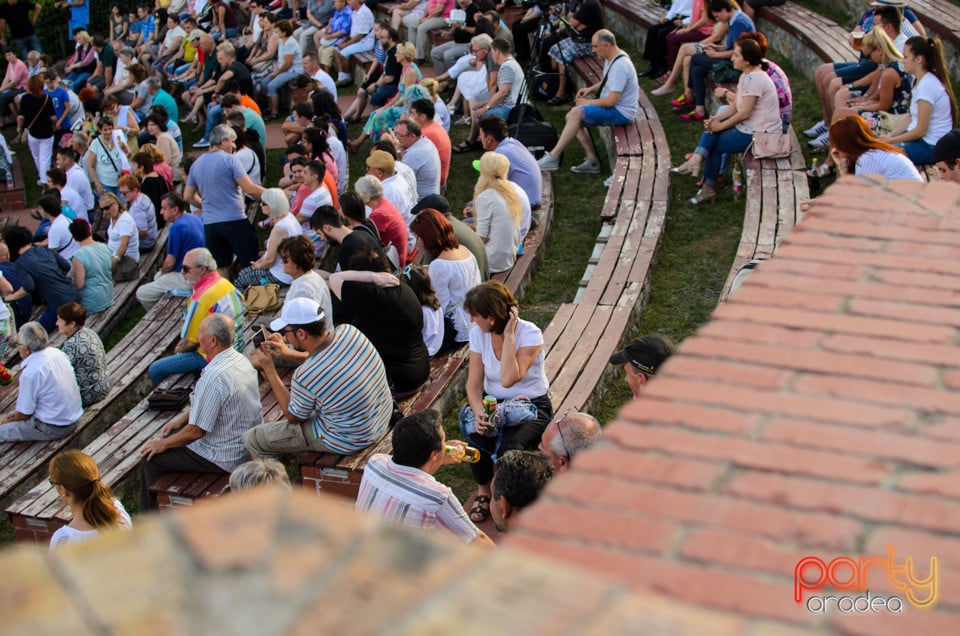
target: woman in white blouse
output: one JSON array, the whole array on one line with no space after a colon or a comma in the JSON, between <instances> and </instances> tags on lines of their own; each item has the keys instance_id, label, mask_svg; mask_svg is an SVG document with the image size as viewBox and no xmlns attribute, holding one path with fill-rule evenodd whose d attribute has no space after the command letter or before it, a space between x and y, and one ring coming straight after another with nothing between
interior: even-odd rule
<instances>
[{"instance_id":1,"label":"woman in white blouse","mask_svg":"<svg viewBox=\"0 0 960 636\"><path fill-rule=\"evenodd\" d=\"M495 273L510 270L515 262L521 239L520 231L523 212L521 203L514 189L507 180L509 161L504 155L493 152L486 152L481 157L479 166L480 174L474 190L473 208L466 208L465 213L476 217L476 231L485 244L490 272Z\"/></svg>"}]
</instances>

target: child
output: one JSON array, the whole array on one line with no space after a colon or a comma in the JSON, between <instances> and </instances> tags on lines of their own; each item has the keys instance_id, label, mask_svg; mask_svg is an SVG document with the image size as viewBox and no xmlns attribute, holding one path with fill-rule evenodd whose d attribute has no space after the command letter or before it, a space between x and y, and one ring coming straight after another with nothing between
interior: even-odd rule
<instances>
[{"instance_id":1,"label":"child","mask_svg":"<svg viewBox=\"0 0 960 636\"><path fill-rule=\"evenodd\" d=\"M444 320L441 308L432 286L429 275L426 269L420 266L407 265L402 271L409 285L416 295L422 307L423 317L423 338L429 354L432 359L440 349L444 339Z\"/></svg>"}]
</instances>

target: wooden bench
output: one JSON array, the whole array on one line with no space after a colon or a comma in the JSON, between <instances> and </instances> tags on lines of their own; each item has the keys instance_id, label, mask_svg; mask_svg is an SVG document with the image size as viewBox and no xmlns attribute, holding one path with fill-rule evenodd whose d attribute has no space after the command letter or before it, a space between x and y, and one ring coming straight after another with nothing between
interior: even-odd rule
<instances>
[{"instance_id":1,"label":"wooden bench","mask_svg":"<svg viewBox=\"0 0 960 636\"><path fill-rule=\"evenodd\" d=\"M176 411L150 410L147 399L142 399L104 432L86 443L82 450L94 458L101 470L101 480L121 495L130 484L130 477L136 474L140 461L139 451L146 441L155 438L166 424L187 411L189 407ZM71 520L69 508L63 506L54 489L44 479L6 509L14 525L17 540L46 543L55 530ZM200 489L195 478L186 485L176 479L188 480L178 473L175 479L168 479L165 483L172 488L164 502L171 505L185 502L187 496L220 494L213 487L216 480L210 480ZM160 386L164 388L181 387L192 387L198 375L192 373L168 377ZM252 345L252 331L276 316L270 313L248 321L243 330L248 353ZM269 390L261 386L260 393L264 403L264 413L272 415L276 403L269 400ZM182 312L177 311L175 325L164 325L164 332L176 336L182 323ZM157 304L148 315L161 305ZM156 328L143 330L148 333ZM161 303L170 302L165 298Z\"/></svg>"},{"instance_id":2,"label":"wooden bench","mask_svg":"<svg viewBox=\"0 0 960 636\"><path fill-rule=\"evenodd\" d=\"M392 452L389 432L377 442L358 453L347 455L308 452L301 455L299 460L302 483L305 488L340 495L355 500L366 463L373 454ZM401 402L398 407L405 414L412 414L432 407L445 413L463 393L464 380L461 371L469 357L468 346L463 346L456 350L437 357L432 362L428 380L415 395ZM518 297L522 297L535 269L542 259L549 236L553 213L552 181L549 173L543 173L543 188L540 223L528 233L524 245L524 253L510 271L493 276L506 284Z\"/></svg>"},{"instance_id":3,"label":"wooden bench","mask_svg":"<svg viewBox=\"0 0 960 636\"><path fill-rule=\"evenodd\" d=\"M809 191L804 160L798 139L791 127L792 152L788 159L756 159L749 150L743 156L743 163L746 180L746 200L744 220L739 246L727 280L721 294L721 301L726 298L737 275L741 268L752 261L770 258L779 244L802 217L801 204L809 200Z\"/></svg>"},{"instance_id":4,"label":"wooden bench","mask_svg":"<svg viewBox=\"0 0 960 636\"><path fill-rule=\"evenodd\" d=\"M39 490L52 490L44 477L48 460L62 450L83 446L95 438L124 413L149 390L149 383L144 376L149 364L174 343L178 334L178 326L182 320L183 299L168 297L163 299L147 313L138 325L108 353L108 366L113 383L111 390L104 400L86 408L75 432L64 439L51 442L0 443L0 501L6 507L39 481L40 485L7 509L12 517L23 510L27 501L37 496ZM21 531L28 532L32 526L22 520L17 523L18 538Z\"/></svg>"},{"instance_id":5,"label":"wooden bench","mask_svg":"<svg viewBox=\"0 0 960 636\"><path fill-rule=\"evenodd\" d=\"M618 34L618 39L623 38L636 48L642 50L647 30L665 16L667 12L665 7L649 0L609 0L604 3L604 11L607 27L611 29Z\"/></svg>"},{"instance_id":6,"label":"wooden bench","mask_svg":"<svg viewBox=\"0 0 960 636\"><path fill-rule=\"evenodd\" d=\"M11 171L13 178L13 182L9 183L4 180L0 182L0 211L7 211L20 210L26 208L25 189L25 184L20 163L16 155L12 160Z\"/></svg>"},{"instance_id":7,"label":"wooden bench","mask_svg":"<svg viewBox=\"0 0 960 636\"><path fill-rule=\"evenodd\" d=\"M860 55L849 45L849 31L837 24L832 20L794 2L788 1L784 5L760 8L757 15L757 28L767 37L770 48L791 61L811 79L816 68L822 63L856 61Z\"/></svg>"}]
</instances>

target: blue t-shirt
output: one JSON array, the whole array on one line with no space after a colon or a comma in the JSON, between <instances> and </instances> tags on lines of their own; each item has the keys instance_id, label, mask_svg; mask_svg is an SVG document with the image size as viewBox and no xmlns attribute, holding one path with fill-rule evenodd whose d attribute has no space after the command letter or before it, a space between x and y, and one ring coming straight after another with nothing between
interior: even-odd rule
<instances>
[{"instance_id":1,"label":"blue t-shirt","mask_svg":"<svg viewBox=\"0 0 960 636\"><path fill-rule=\"evenodd\" d=\"M37 246L31 248L19 256L15 263L21 285L25 291L32 294L37 293L40 297L41 301L49 307L55 308L72 301L81 302L80 292L74 286L72 280L67 278L66 274L70 269L70 264L62 257L47 247Z\"/></svg>"},{"instance_id":2,"label":"blue t-shirt","mask_svg":"<svg viewBox=\"0 0 960 636\"><path fill-rule=\"evenodd\" d=\"M732 50L735 43L743 33L752 32L756 30L753 20L742 11L736 11L730 21L726 39L726 50Z\"/></svg>"},{"instance_id":3,"label":"blue t-shirt","mask_svg":"<svg viewBox=\"0 0 960 636\"><path fill-rule=\"evenodd\" d=\"M203 223L196 215L188 213L182 215L171 225L168 237L167 253L176 257L176 263L173 271L181 271L183 259L186 253L192 249L205 246L205 237Z\"/></svg>"},{"instance_id":4,"label":"blue t-shirt","mask_svg":"<svg viewBox=\"0 0 960 636\"><path fill-rule=\"evenodd\" d=\"M186 185L197 188L203 203L202 220L205 225L222 222L245 220L243 197L236 179L248 176L236 157L223 151L216 151L203 154L191 167Z\"/></svg>"},{"instance_id":5,"label":"blue t-shirt","mask_svg":"<svg viewBox=\"0 0 960 636\"><path fill-rule=\"evenodd\" d=\"M58 119L70 105L70 100L68 92L62 86L58 86L54 91L50 92L47 88L43 90L50 98L53 104L55 115ZM65 117L58 130L69 129L71 124L69 117Z\"/></svg>"},{"instance_id":6,"label":"blue t-shirt","mask_svg":"<svg viewBox=\"0 0 960 636\"><path fill-rule=\"evenodd\" d=\"M528 196L531 206L540 205L542 196L542 175L536 159L524 145L516 139L508 137L501 141L495 149L496 152L507 157L510 163L508 175L508 180L520 186Z\"/></svg>"}]
</instances>

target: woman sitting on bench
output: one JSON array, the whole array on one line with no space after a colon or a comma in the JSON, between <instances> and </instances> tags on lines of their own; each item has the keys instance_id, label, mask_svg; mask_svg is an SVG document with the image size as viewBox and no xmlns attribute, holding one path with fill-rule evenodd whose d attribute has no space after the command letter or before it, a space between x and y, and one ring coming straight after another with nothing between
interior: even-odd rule
<instances>
[{"instance_id":1,"label":"woman sitting on bench","mask_svg":"<svg viewBox=\"0 0 960 636\"><path fill-rule=\"evenodd\" d=\"M56 530L50 541L50 552L63 546L85 542L97 537L101 531L116 529L130 530L133 526L130 517L119 500L114 497L109 487L100 480L100 471L93 458L79 450L68 450L54 457L49 464L49 481L57 491L60 498L71 509L72 519L69 524Z\"/></svg>"}]
</instances>

